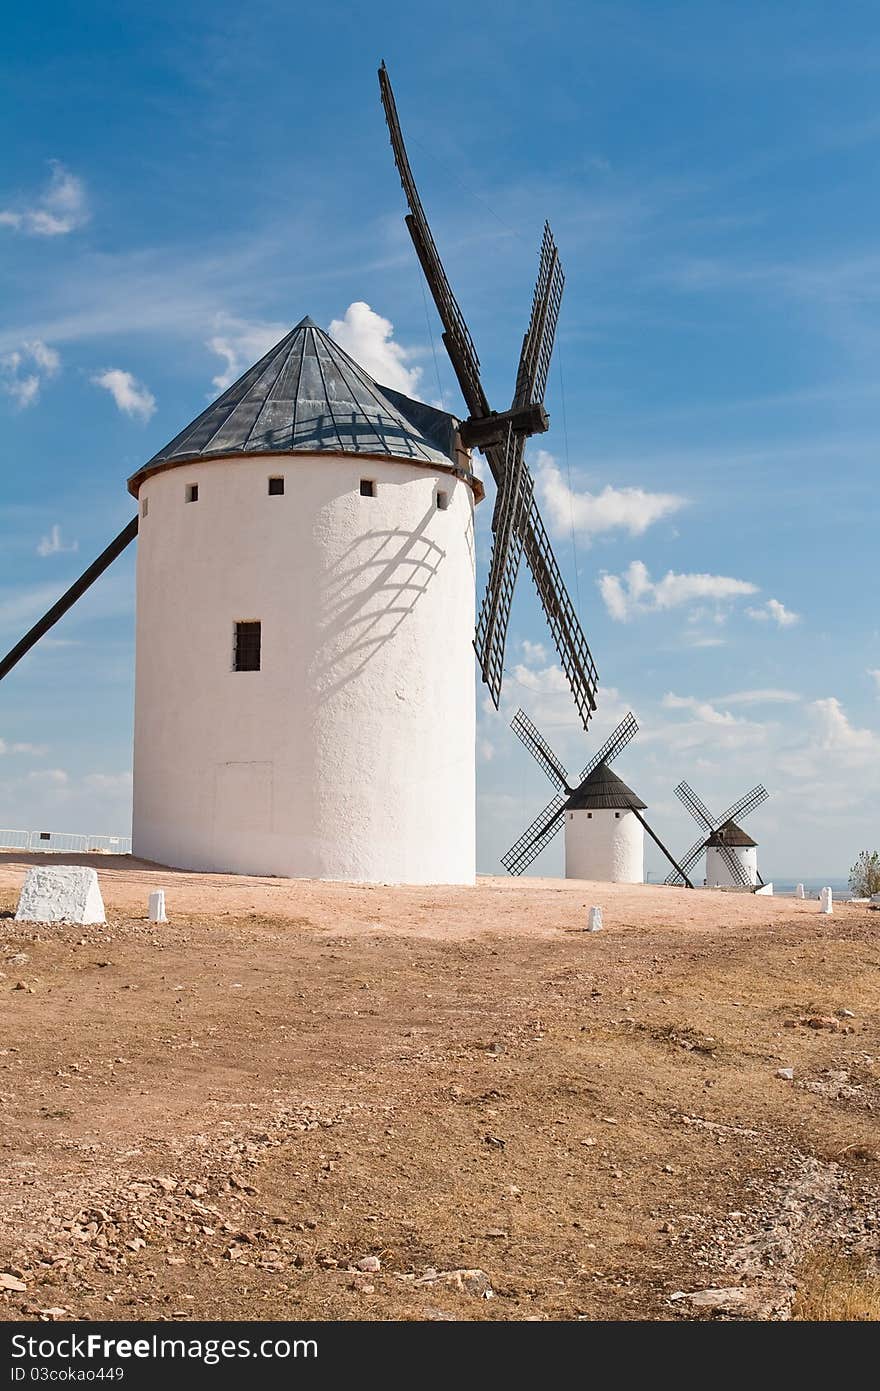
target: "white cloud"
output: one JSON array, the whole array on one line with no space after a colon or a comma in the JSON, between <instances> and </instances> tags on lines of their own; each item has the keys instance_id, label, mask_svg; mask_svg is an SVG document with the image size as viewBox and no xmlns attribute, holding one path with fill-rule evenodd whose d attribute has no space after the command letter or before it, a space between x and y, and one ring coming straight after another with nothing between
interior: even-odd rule
<instances>
[{"instance_id":1,"label":"white cloud","mask_svg":"<svg viewBox=\"0 0 880 1391\"><path fill-rule=\"evenodd\" d=\"M652 581L644 562L633 561L623 576L603 573L598 582L602 598L611 617L620 622L626 622L636 614L675 608L700 600L710 600L720 603L757 592L757 586L749 582L729 577L698 573L680 574L670 571L659 581Z\"/></svg>"},{"instance_id":2,"label":"white cloud","mask_svg":"<svg viewBox=\"0 0 880 1391\"><path fill-rule=\"evenodd\" d=\"M544 644L532 642L526 638L521 641L521 647L525 660L529 665L533 665L541 663L547 663L548 659L548 655L547 650Z\"/></svg>"},{"instance_id":3,"label":"white cloud","mask_svg":"<svg viewBox=\"0 0 880 1391\"><path fill-rule=\"evenodd\" d=\"M58 598L58 585L53 583L23 588L18 590L10 588L0 591L0 631L17 629L28 626Z\"/></svg>"},{"instance_id":4,"label":"white cloud","mask_svg":"<svg viewBox=\"0 0 880 1391\"><path fill-rule=\"evenodd\" d=\"M800 701L801 697L796 693L785 689L769 688L758 689L735 692L717 698L720 704L753 704L792 703Z\"/></svg>"},{"instance_id":5,"label":"white cloud","mask_svg":"<svg viewBox=\"0 0 880 1391\"><path fill-rule=\"evenodd\" d=\"M867 673L874 681L876 683L878 696L880 693L880 669L868 669Z\"/></svg>"},{"instance_id":6,"label":"white cloud","mask_svg":"<svg viewBox=\"0 0 880 1391\"><path fill-rule=\"evenodd\" d=\"M0 756L7 754L20 755L27 754L35 756L43 756L48 750L48 746L44 745L39 745L27 742L16 742L9 744L0 737Z\"/></svg>"},{"instance_id":7,"label":"white cloud","mask_svg":"<svg viewBox=\"0 0 880 1391\"><path fill-rule=\"evenodd\" d=\"M477 756L479 761L483 763L487 763L493 760L495 753L495 747L491 740L483 736L479 736L477 740Z\"/></svg>"},{"instance_id":8,"label":"white cloud","mask_svg":"<svg viewBox=\"0 0 880 1391\"><path fill-rule=\"evenodd\" d=\"M3 390L14 399L19 409L24 409L36 402L43 384L57 373L60 365L60 355L39 338L27 342L0 357L0 374Z\"/></svg>"},{"instance_id":9,"label":"white cloud","mask_svg":"<svg viewBox=\"0 0 880 1391\"><path fill-rule=\"evenodd\" d=\"M800 615L785 608L784 604L772 597L760 608L748 607L746 611L748 617L755 621L776 623L779 628L791 627L800 621Z\"/></svg>"},{"instance_id":10,"label":"white cloud","mask_svg":"<svg viewBox=\"0 0 880 1391\"><path fill-rule=\"evenodd\" d=\"M377 313L366 302L356 301L349 305L342 319L333 319L328 328L329 335L368 373L380 384L411 396L416 396L422 374L420 366L406 366L413 353L393 340L393 323Z\"/></svg>"},{"instance_id":11,"label":"white cloud","mask_svg":"<svg viewBox=\"0 0 880 1391\"><path fill-rule=\"evenodd\" d=\"M811 702L810 710L818 727L821 749L844 755L855 754L862 758L865 754L880 755L880 736L868 729L858 729L851 724L839 699L835 696Z\"/></svg>"},{"instance_id":12,"label":"white cloud","mask_svg":"<svg viewBox=\"0 0 880 1391\"><path fill-rule=\"evenodd\" d=\"M607 485L597 493L569 489L552 455L544 451L538 451L536 457L536 482L539 498L545 507L551 531L557 534L569 534L572 529L588 542L596 535L621 530L632 536L642 535L650 526L687 505L687 499L671 493L649 492L637 487L617 488Z\"/></svg>"},{"instance_id":13,"label":"white cloud","mask_svg":"<svg viewBox=\"0 0 880 1391\"><path fill-rule=\"evenodd\" d=\"M126 795L130 795L133 784L133 780L131 771L126 771L121 773L109 774L95 772L87 774L83 780L86 787L93 791Z\"/></svg>"},{"instance_id":14,"label":"white cloud","mask_svg":"<svg viewBox=\"0 0 880 1391\"><path fill-rule=\"evenodd\" d=\"M718 636L704 635L697 633L687 633L682 637L685 645L695 648L712 648L726 645L727 639Z\"/></svg>"},{"instance_id":15,"label":"white cloud","mask_svg":"<svg viewBox=\"0 0 880 1391\"><path fill-rule=\"evenodd\" d=\"M68 234L88 221L88 203L83 182L57 161L52 161L52 172L48 183L41 195L30 205L0 210L0 224L29 235L50 237Z\"/></svg>"},{"instance_id":16,"label":"white cloud","mask_svg":"<svg viewBox=\"0 0 880 1391\"><path fill-rule=\"evenodd\" d=\"M62 543L61 528L57 523L51 527L49 534L42 537L36 549L38 555L44 558L56 554L73 553L78 550L78 540L66 545Z\"/></svg>"},{"instance_id":17,"label":"white cloud","mask_svg":"<svg viewBox=\"0 0 880 1391\"><path fill-rule=\"evenodd\" d=\"M30 772L28 776L28 781L56 787L63 787L67 786L69 779L67 772L56 768Z\"/></svg>"},{"instance_id":18,"label":"white cloud","mask_svg":"<svg viewBox=\"0 0 880 1391\"><path fill-rule=\"evenodd\" d=\"M149 390L135 379L130 372L117 368L107 368L92 377L92 383L110 392L118 409L127 416L139 418L146 423L156 410L155 398Z\"/></svg>"},{"instance_id":19,"label":"white cloud","mask_svg":"<svg viewBox=\"0 0 880 1391\"><path fill-rule=\"evenodd\" d=\"M710 703L693 697L683 697L671 692L663 696L661 703L664 709L674 709L689 710L701 723L717 725L730 725L737 722L734 716L728 711L720 711Z\"/></svg>"},{"instance_id":20,"label":"white cloud","mask_svg":"<svg viewBox=\"0 0 880 1391\"><path fill-rule=\"evenodd\" d=\"M225 368L212 379L212 385L219 391L223 392L282 339L290 330L289 326L277 323L251 322L226 315L219 315L215 324L218 332L206 342L210 350L225 360Z\"/></svg>"}]
</instances>

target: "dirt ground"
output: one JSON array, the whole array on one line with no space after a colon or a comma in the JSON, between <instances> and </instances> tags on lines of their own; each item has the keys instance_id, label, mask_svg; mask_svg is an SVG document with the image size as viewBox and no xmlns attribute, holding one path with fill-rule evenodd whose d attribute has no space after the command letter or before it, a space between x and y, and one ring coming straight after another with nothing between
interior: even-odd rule
<instances>
[{"instance_id":1,"label":"dirt ground","mask_svg":"<svg viewBox=\"0 0 880 1391\"><path fill-rule=\"evenodd\" d=\"M0 855L0 1318L576 1319L789 1318L803 1305L802 1276L823 1257L874 1266L879 1244L880 914L844 903L825 919L816 902L552 880L481 880L476 889L390 888L179 874L120 857L65 857L97 866L109 916L107 928L34 928L11 920L25 866L54 857ZM166 888L170 923L152 927L145 918L148 892ZM603 905L604 931L584 933L588 905Z\"/></svg>"}]
</instances>

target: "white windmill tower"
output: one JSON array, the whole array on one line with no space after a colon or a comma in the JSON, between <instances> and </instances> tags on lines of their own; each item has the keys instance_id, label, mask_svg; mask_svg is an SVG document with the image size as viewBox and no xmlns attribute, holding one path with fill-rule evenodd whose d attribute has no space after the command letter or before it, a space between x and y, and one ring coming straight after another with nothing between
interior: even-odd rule
<instances>
[{"instance_id":1,"label":"white windmill tower","mask_svg":"<svg viewBox=\"0 0 880 1391\"><path fill-rule=\"evenodd\" d=\"M521 874L565 825L565 877L616 883L644 883L644 834L646 830L677 871L679 867L643 816L646 805L609 767L638 731L638 724L630 711L582 771L577 784L572 788L563 765L530 719L519 709L510 726L559 791L501 860L505 868L513 875ZM692 887L685 874L681 875L683 882Z\"/></svg>"},{"instance_id":2,"label":"white windmill tower","mask_svg":"<svg viewBox=\"0 0 880 1391\"><path fill-rule=\"evenodd\" d=\"M543 401L564 279L555 242L545 226L530 320L522 345L511 406L498 414L488 404L472 339L443 269L408 163L385 67L379 81L395 159L410 209L407 225L444 328L444 342L469 413L463 421L380 385L307 318L129 480L139 514L0 663L0 680L137 536L138 544L133 853L183 868L378 882L474 882L474 647L493 701L499 703L507 625L520 559L525 556L585 730L595 707L596 669L539 513L524 456L526 438L549 427ZM473 509L483 492L467 451L482 450L497 486L489 580L475 629Z\"/></svg>"},{"instance_id":3,"label":"white windmill tower","mask_svg":"<svg viewBox=\"0 0 880 1391\"><path fill-rule=\"evenodd\" d=\"M370 881L469 882L474 877L473 508L480 491L450 416L378 385L308 317L128 481L140 512L138 548L133 847L136 855L185 868Z\"/></svg>"},{"instance_id":4,"label":"white windmill tower","mask_svg":"<svg viewBox=\"0 0 880 1391\"><path fill-rule=\"evenodd\" d=\"M675 794L690 813L701 830L700 837L682 858L680 868L671 872L665 882L669 884L680 883L685 872L695 865L704 849L706 853L706 887L752 889L765 886L757 865L757 843L738 823L737 818L742 819L769 798L763 785L758 784L719 816L714 816L688 784L683 781L674 789Z\"/></svg>"}]
</instances>

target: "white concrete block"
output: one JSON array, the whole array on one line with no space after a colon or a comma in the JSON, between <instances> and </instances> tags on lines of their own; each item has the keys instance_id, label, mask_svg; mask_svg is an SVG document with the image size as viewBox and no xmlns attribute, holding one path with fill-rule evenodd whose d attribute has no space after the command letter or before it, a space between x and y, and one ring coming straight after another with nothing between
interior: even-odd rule
<instances>
[{"instance_id":1,"label":"white concrete block","mask_svg":"<svg viewBox=\"0 0 880 1391\"><path fill-rule=\"evenodd\" d=\"M820 913L828 915L832 914L833 910L833 896L831 887L824 887L820 893Z\"/></svg>"},{"instance_id":2,"label":"white concrete block","mask_svg":"<svg viewBox=\"0 0 880 1391\"><path fill-rule=\"evenodd\" d=\"M57 867L40 866L27 869L15 917L15 921L41 923L103 924L106 920L104 907L96 870L84 867Z\"/></svg>"},{"instance_id":3,"label":"white concrete block","mask_svg":"<svg viewBox=\"0 0 880 1391\"><path fill-rule=\"evenodd\" d=\"M148 916L150 922L159 923L167 922L167 918L165 908L165 891L161 889L150 893L148 903Z\"/></svg>"},{"instance_id":4,"label":"white concrete block","mask_svg":"<svg viewBox=\"0 0 880 1391\"><path fill-rule=\"evenodd\" d=\"M797 883L795 891L795 898L800 899L805 899L805 891L803 883Z\"/></svg>"},{"instance_id":5,"label":"white concrete block","mask_svg":"<svg viewBox=\"0 0 880 1391\"><path fill-rule=\"evenodd\" d=\"M756 896L760 895L767 896L773 896L774 890L772 881L757 888L755 891Z\"/></svg>"},{"instance_id":6,"label":"white concrete block","mask_svg":"<svg viewBox=\"0 0 880 1391\"><path fill-rule=\"evenodd\" d=\"M591 932L601 931L603 926L602 917L602 907L592 906L589 911L587 930Z\"/></svg>"}]
</instances>

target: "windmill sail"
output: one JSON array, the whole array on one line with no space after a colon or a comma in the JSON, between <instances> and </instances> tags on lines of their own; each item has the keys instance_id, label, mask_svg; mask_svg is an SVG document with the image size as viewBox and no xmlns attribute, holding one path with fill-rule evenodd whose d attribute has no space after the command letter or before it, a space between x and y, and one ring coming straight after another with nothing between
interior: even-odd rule
<instances>
[{"instance_id":1,"label":"windmill sail","mask_svg":"<svg viewBox=\"0 0 880 1391\"><path fill-rule=\"evenodd\" d=\"M498 501L496 515L498 528L506 505L513 509L512 526L523 549L580 718L585 730L595 709L598 678L593 658L563 579L534 496L534 486L526 462L521 462L521 485ZM493 428L493 416L480 377L480 367L473 341L447 278L421 202L407 155L389 77L384 63L379 71L380 91L396 164L410 211L406 222L444 328L444 341L472 419L468 424ZM513 409L538 403L545 387L564 279L552 235L546 227L530 324L524 339ZM487 612L476 642L482 672L496 706L500 695L506 627L518 566L507 561L513 540L501 546L486 597ZM481 443L497 487L503 489L509 462L505 445L496 441ZM541 425L526 423L516 435L546 428L546 415ZM520 495L523 501L522 515L517 515Z\"/></svg>"},{"instance_id":2,"label":"windmill sail","mask_svg":"<svg viewBox=\"0 0 880 1391\"><path fill-rule=\"evenodd\" d=\"M523 343L517 375L513 406L521 407L543 401L559 315L564 284L564 274L549 223L545 223L538 278L534 294L530 322Z\"/></svg>"},{"instance_id":3,"label":"windmill sail","mask_svg":"<svg viewBox=\"0 0 880 1391\"><path fill-rule=\"evenodd\" d=\"M674 789L674 793L690 813L698 825L703 824L707 831L713 831L719 823L712 816L708 809L686 782L683 781Z\"/></svg>"},{"instance_id":4,"label":"windmill sail","mask_svg":"<svg viewBox=\"0 0 880 1391\"><path fill-rule=\"evenodd\" d=\"M674 869L666 876L664 883L670 886L683 883L683 874L678 871L687 872L698 860L705 846L705 837L701 836L699 840L693 844L679 862L678 869Z\"/></svg>"},{"instance_id":5,"label":"windmill sail","mask_svg":"<svg viewBox=\"0 0 880 1391\"><path fill-rule=\"evenodd\" d=\"M419 196L404 144L391 83L384 62L379 70L380 92L395 161L410 211L407 225L444 328L444 341L465 400L472 415L485 416L489 414L489 406L481 385L479 360L470 334L445 272Z\"/></svg>"},{"instance_id":6,"label":"windmill sail","mask_svg":"<svg viewBox=\"0 0 880 1391\"><path fill-rule=\"evenodd\" d=\"M565 769L547 742L523 710L519 708L511 724L511 728L542 768L548 777L560 790L569 791Z\"/></svg>"},{"instance_id":7,"label":"windmill sail","mask_svg":"<svg viewBox=\"0 0 880 1391\"><path fill-rule=\"evenodd\" d=\"M633 714L630 711L618 725L604 745L597 752L583 770L580 776L581 782L601 764L610 765L623 749L637 733L639 726Z\"/></svg>"},{"instance_id":8,"label":"windmill sail","mask_svg":"<svg viewBox=\"0 0 880 1391\"><path fill-rule=\"evenodd\" d=\"M742 819L769 798L769 794L762 784L758 784L730 807L725 812L719 819L717 824L722 827L729 821L736 821Z\"/></svg>"},{"instance_id":9,"label":"windmill sail","mask_svg":"<svg viewBox=\"0 0 880 1391\"><path fill-rule=\"evenodd\" d=\"M567 794L559 793L550 802L506 854L502 858L501 863L511 875L519 875L523 873L562 827L564 823L563 811L567 798Z\"/></svg>"}]
</instances>

